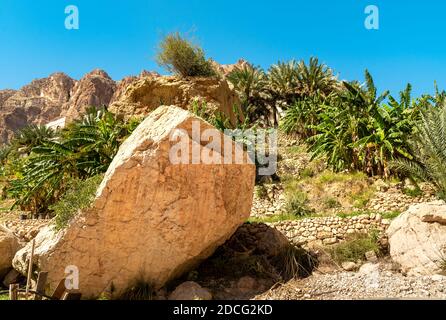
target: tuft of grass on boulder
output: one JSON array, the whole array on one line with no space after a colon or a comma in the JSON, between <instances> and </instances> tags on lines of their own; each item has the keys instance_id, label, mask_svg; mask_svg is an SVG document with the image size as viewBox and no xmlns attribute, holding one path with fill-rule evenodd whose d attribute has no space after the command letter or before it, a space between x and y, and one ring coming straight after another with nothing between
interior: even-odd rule
<instances>
[{"instance_id":1,"label":"tuft of grass on boulder","mask_svg":"<svg viewBox=\"0 0 446 320\"><path fill-rule=\"evenodd\" d=\"M103 175L98 175L91 178L84 180L75 179L70 182L69 188L57 203L49 208L54 211L55 217L56 230L60 230L66 227L72 218L81 210L89 208L95 198L96 192L103 179Z\"/></svg>"},{"instance_id":2,"label":"tuft of grass on boulder","mask_svg":"<svg viewBox=\"0 0 446 320\"><path fill-rule=\"evenodd\" d=\"M184 38L177 32L166 36L160 43L156 59L159 65L166 68L168 71L183 77L209 77L216 76L216 73L210 61L206 59L203 49Z\"/></svg>"}]
</instances>

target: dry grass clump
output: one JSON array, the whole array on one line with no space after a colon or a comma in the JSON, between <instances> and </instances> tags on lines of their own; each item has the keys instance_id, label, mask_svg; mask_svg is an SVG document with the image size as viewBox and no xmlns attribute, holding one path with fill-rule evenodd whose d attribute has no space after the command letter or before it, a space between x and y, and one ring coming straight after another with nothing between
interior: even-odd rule
<instances>
[{"instance_id":1,"label":"dry grass clump","mask_svg":"<svg viewBox=\"0 0 446 320\"><path fill-rule=\"evenodd\" d=\"M158 64L166 68L167 70L183 77L196 77L201 76L206 77L215 76L216 73L212 66L211 62L205 58L205 55L203 49L182 37L179 33L174 33L168 35L161 41L156 59L157 59Z\"/></svg>"}]
</instances>

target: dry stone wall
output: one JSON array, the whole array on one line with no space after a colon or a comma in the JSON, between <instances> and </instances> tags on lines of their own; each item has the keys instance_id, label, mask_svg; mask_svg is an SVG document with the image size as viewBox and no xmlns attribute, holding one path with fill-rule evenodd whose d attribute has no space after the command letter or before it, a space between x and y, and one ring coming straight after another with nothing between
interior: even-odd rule
<instances>
[{"instance_id":1,"label":"dry stone wall","mask_svg":"<svg viewBox=\"0 0 446 320\"><path fill-rule=\"evenodd\" d=\"M283 221L269 224L271 226L276 228L280 231L295 245L304 245L311 244L330 245L335 244L345 239L350 235L361 233L367 233L376 230L383 234L390 224L390 220L382 218L381 214L373 214L369 215L362 215L344 218L338 217L307 218L300 220Z\"/></svg>"}]
</instances>

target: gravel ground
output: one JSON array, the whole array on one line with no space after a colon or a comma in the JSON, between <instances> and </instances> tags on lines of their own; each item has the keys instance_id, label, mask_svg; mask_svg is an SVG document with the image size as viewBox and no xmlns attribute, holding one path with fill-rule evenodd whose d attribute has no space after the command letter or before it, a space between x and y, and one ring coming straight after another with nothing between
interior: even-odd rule
<instances>
[{"instance_id":1,"label":"gravel ground","mask_svg":"<svg viewBox=\"0 0 446 320\"><path fill-rule=\"evenodd\" d=\"M299 300L303 299L320 300L350 300L373 299L446 299L446 277L441 275L427 276L404 276L403 274L389 270L385 270L381 265L369 263L361 267L360 271L356 272L338 272L327 274L315 274L308 278L297 280L293 280L281 286L276 287L262 295L256 297L256 299L278 300Z\"/></svg>"}]
</instances>

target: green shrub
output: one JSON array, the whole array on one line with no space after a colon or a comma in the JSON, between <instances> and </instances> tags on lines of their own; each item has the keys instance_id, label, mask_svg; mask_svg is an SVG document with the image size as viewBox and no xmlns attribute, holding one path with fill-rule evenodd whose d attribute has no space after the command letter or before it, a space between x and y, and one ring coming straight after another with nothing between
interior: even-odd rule
<instances>
[{"instance_id":1,"label":"green shrub","mask_svg":"<svg viewBox=\"0 0 446 320\"><path fill-rule=\"evenodd\" d=\"M393 220L394 219L400 215L401 215L401 211L392 211L390 212L386 212L381 214L383 219Z\"/></svg>"},{"instance_id":2,"label":"green shrub","mask_svg":"<svg viewBox=\"0 0 446 320\"><path fill-rule=\"evenodd\" d=\"M328 251L331 257L336 263L350 262L348 261L355 262L359 260L363 260L366 252L373 251L378 255L380 254L380 247L378 241L378 233L374 231L369 234L355 234L345 241L337 244L330 247Z\"/></svg>"},{"instance_id":3,"label":"green shrub","mask_svg":"<svg viewBox=\"0 0 446 320\"><path fill-rule=\"evenodd\" d=\"M185 39L178 33L174 33L166 36L161 42L157 56L157 61L159 65L165 67L167 70L183 77L195 77L202 76L206 77L215 76L216 74L215 70L214 70L210 61L206 60L204 52L200 47Z\"/></svg>"},{"instance_id":4,"label":"green shrub","mask_svg":"<svg viewBox=\"0 0 446 320\"><path fill-rule=\"evenodd\" d=\"M394 169L404 174L420 180L432 183L436 187L438 196L442 199L446 200L446 117L446 104L443 104L422 113L421 120L416 126L417 131L410 143L410 148L413 154L413 159L398 159L392 163Z\"/></svg>"},{"instance_id":5,"label":"green shrub","mask_svg":"<svg viewBox=\"0 0 446 320\"><path fill-rule=\"evenodd\" d=\"M324 106L324 101L318 96L313 97L308 97L302 100L297 101L291 106L287 110L281 122L280 127L286 134L296 134L302 138L307 138L316 134L315 127L318 123L319 113L323 112Z\"/></svg>"},{"instance_id":6,"label":"green shrub","mask_svg":"<svg viewBox=\"0 0 446 320\"><path fill-rule=\"evenodd\" d=\"M418 186L414 188L409 188L407 187L402 189L402 191L405 195L416 198L417 197L419 197L423 195L423 192Z\"/></svg>"},{"instance_id":7,"label":"green shrub","mask_svg":"<svg viewBox=\"0 0 446 320\"><path fill-rule=\"evenodd\" d=\"M318 121L317 125L310 127L317 133L307 139L313 159L324 155L327 159L327 164L336 171L351 170L356 170L364 172L369 176L381 176L388 177L392 174L389 162L397 157L411 157L406 140L412 135L414 123L418 118L423 105L412 100L410 84L401 94L401 101L397 101L389 95L388 90L379 96L371 75L366 71L365 76L366 80L365 87L357 82L344 82L342 92L327 99L322 112L318 113ZM384 103L386 97L390 101L389 105Z\"/></svg>"},{"instance_id":8,"label":"green shrub","mask_svg":"<svg viewBox=\"0 0 446 320\"><path fill-rule=\"evenodd\" d=\"M308 216L309 215L314 214L314 210L310 209L307 204L308 200L306 194L302 192L295 192L289 195L288 194L287 201L285 207L286 213L290 215L292 215L298 217Z\"/></svg>"},{"instance_id":9,"label":"green shrub","mask_svg":"<svg viewBox=\"0 0 446 320\"><path fill-rule=\"evenodd\" d=\"M329 198L324 199L324 206L328 209L333 209L341 207L341 205L337 199L331 197L327 197Z\"/></svg>"},{"instance_id":10,"label":"green shrub","mask_svg":"<svg viewBox=\"0 0 446 320\"><path fill-rule=\"evenodd\" d=\"M258 184L260 185L255 186L255 192L257 197L261 199L263 199L267 197L268 195L267 188L262 184Z\"/></svg>"},{"instance_id":11,"label":"green shrub","mask_svg":"<svg viewBox=\"0 0 446 320\"><path fill-rule=\"evenodd\" d=\"M14 205L25 211L30 211L34 213L47 213L49 206L58 201L67 188L67 183L70 178L81 179L86 179L95 175L105 173L123 141L127 138L140 121L133 119L125 123L114 115L102 109L93 108L88 109L83 118L73 122L63 130L56 132L54 138L23 139L30 142L31 154L26 157L21 157L7 165L14 176L10 180L10 186L7 193L16 200ZM28 136L35 137L36 130L28 131ZM40 129L36 132L41 133Z\"/></svg>"},{"instance_id":12,"label":"green shrub","mask_svg":"<svg viewBox=\"0 0 446 320\"><path fill-rule=\"evenodd\" d=\"M89 208L95 198L96 192L103 179L103 175L97 175L97 176L84 180L75 179L69 183L69 187L67 191L58 202L51 206L50 209L54 211L55 217L56 229L59 230L67 226L71 219L76 215L78 211Z\"/></svg>"},{"instance_id":13,"label":"green shrub","mask_svg":"<svg viewBox=\"0 0 446 320\"><path fill-rule=\"evenodd\" d=\"M313 168L309 167L305 167L299 174L301 179L310 178L315 176L315 172L314 172Z\"/></svg>"}]
</instances>

